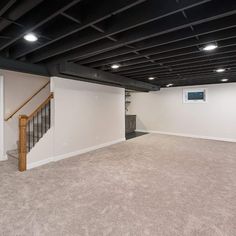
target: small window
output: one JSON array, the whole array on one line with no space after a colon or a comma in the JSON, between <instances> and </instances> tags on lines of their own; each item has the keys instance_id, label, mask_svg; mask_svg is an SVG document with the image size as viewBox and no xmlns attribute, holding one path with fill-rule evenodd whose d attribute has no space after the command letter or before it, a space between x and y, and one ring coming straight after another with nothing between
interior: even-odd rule
<instances>
[{"instance_id":1,"label":"small window","mask_svg":"<svg viewBox=\"0 0 236 236\"><path fill-rule=\"evenodd\" d=\"M183 102L186 103L205 103L206 101L206 89L198 88L200 89L184 89L183 92Z\"/></svg>"}]
</instances>

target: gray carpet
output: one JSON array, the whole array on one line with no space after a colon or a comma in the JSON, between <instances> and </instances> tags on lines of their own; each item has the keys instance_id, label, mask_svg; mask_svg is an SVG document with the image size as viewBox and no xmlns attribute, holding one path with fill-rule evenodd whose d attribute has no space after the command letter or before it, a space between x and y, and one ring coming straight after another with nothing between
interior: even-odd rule
<instances>
[{"instance_id":1,"label":"gray carpet","mask_svg":"<svg viewBox=\"0 0 236 236\"><path fill-rule=\"evenodd\" d=\"M14 163L6 162L0 162L0 235L9 236L15 235L24 236L84 235L141 236L145 235L170 236L236 236L236 144L232 143L202 140L162 135L149 134L83 155L47 165L33 170L22 173L17 172Z\"/></svg>"}]
</instances>

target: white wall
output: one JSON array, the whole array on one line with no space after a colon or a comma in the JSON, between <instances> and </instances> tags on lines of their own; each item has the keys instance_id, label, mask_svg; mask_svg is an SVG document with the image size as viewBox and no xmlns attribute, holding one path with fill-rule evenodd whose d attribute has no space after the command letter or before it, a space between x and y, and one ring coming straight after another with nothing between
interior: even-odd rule
<instances>
[{"instance_id":1,"label":"white wall","mask_svg":"<svg viewBox=\"0 0 236 236\"><path fill-rule=\"evenodd\" d=\"M37 153L35 153L34 147L28 155L28 167L30 168L52 161L58 160L76 155L105 146L125 140L125 117L124 94L124 89L120 88L96 84L79 81L65 79L53 77L51 80L51 87L54 94L54 98L52 101L52 127L50 133L43 138L45 142L40 142L40 145L36 144ZM38 155L42 150L40 149L44 149L43 155ZM53 143L53 149L52 151L49 144Z\"/></svg>"},{"instance_id":2,"label":"white wall","mask_svg":"<svg viewBox=\"0 0 236 236\"><path fill-rule=\"evenodd\" d=\"M22 73L4 70L0 70L0 74L4 79L4 116L5 118L15 110L49 80L49 78L40 76ZM49 95L50 90L49 86L48 86L34 98L11 119L5 122L4 141L5 143L4 152L18 148L16 143L18 139L18 117L20 114L24 114L28 115L44 101Z\"/></svg>"},{"instance_id":3,"label":"white wall","mask_svg":"<svg viewBox=\"0 0 236 236\"><path fill-rule=\"evenodd\" d=\"M158 92L142 93L138 93L132 94L131 100L131 104L129 108L129 114L137 114L137 130L143 130L167 133L201 137L205 138L220 139L231 141L236 141L236 83L228 83L226 84L222 84L199 86L192 86L191 88L195 87L206 88L207 90L207 103L191 104L187 104L183 103L183 88L179 87L162 89Z\"/></svg>"}]
</instances>

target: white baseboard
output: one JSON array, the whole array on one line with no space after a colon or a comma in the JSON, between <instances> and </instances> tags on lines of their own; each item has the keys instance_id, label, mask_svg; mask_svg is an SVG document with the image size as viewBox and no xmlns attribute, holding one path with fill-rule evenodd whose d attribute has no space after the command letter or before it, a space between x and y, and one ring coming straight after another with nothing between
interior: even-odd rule
<instances>
[{"instance_id":1,"label":"white baseboard","mask_svg":"<svg viewBox=\"0 0 236 236\"><path fill-rule=\"evenodd\" d=\"M39 161L27 164L27 170L35 168L49 163L54 161L53 158L54 157L52 157Z\"/></svg>"},{"instance_id":2,"label":"white baseboard","mask_svg":"<svg viewBox=\"0 0 236 236\"><path fill-rule=\"evenodd\" d=\"M7 155L3 155L1 159L0 157L0 161L4 161L8 160L8 156Z\"/></svg>"},{"instance_id":3,"label":"white baseboard","mask_svg":"<svg viewBox=\"0 0 236 236\"><path fill-rule=\"evenodd\" d=\"M232 142L236 142L236 139L222 138L217 137L205 136L196 135L180 133L166 132L161 131L145 130L135 130L138 132L144 132L160 134L170 135L177 136L193 138L203 139L219 141Z\"/></svg>"},{"instance_id":4,"label":"white baseboard","mask_svg":"<svg viewBox=\"0 0 236 236\"><path fill-rule=\"evenodd\" d=\"M54 161L57 161L68 158L79 155L92 151L105 147L119 143L125 141L125 138L123 138L118 140L110 142L109 142L102 144L87 148L83 149L68 153L60 155L54 157Z\"/></svg>"},{"instance_id":5,"label":"white baseboard","mask_svg":"<svg viewBox=\"0 0 236 236\"><path fill-rule=\"evenodd\" d=\"M27 170L31 169L47 164L51 162L56 162L60 160L61 160L75 156L79 155L92 151L105 147L119 143L125 141L125 138L124 138L116 140L91 147L83 149L68 153L61 155L54 156L43 160L28 164L27 166Z\"/></svg>"}]
</instances>

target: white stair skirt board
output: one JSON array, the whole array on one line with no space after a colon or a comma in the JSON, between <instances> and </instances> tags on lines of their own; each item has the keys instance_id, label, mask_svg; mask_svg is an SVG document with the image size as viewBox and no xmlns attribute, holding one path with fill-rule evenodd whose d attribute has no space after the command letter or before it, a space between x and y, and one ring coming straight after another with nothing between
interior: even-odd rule
<instances>
[{"instance_id":1,"label":"white stair skirt board","mask_svg":"<svg viewBox=\"0 0 236 236\"><path fill-rule=\"evenodd\" d=\"M30 163L27 165L27 169L32 169L40 166L43 165L47 164L51 162L57 162L57 161L72 157L86 153L92 151L105 147L109 146L125 141L125 138L121 138L123 139L120 139L113 141L102 144L87 148L83 149L68 153L61 155L50 157L43 160L38 161L36 162Z\"/></svg>"},{"instance_id":2,"label":"white stair skirt board","mask_svg":"<svg viewBox=\"0 0 236 236\"><path fill-rule=\"evenodd\" d=\"M144 132L160 134L170 135L177 136L193 138L203 139L212 140L220 141L231 142L236 142L236 139L222 138L216 137L204 136L188 134L181 133L165 132L160 131L146 130L135 130L138 132Z\"/></svg>"}]
</instances>

